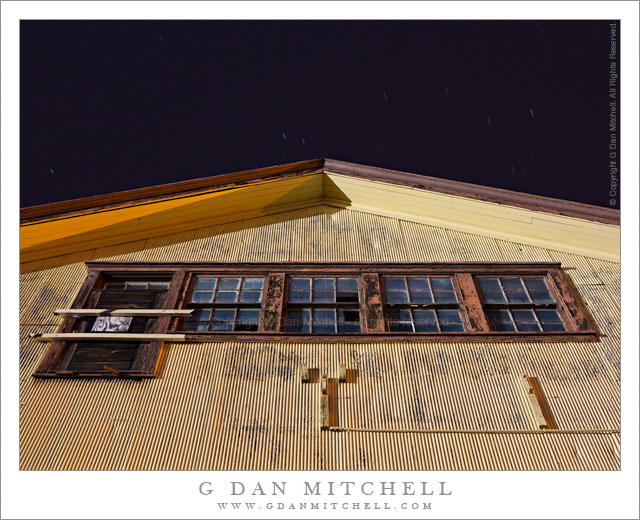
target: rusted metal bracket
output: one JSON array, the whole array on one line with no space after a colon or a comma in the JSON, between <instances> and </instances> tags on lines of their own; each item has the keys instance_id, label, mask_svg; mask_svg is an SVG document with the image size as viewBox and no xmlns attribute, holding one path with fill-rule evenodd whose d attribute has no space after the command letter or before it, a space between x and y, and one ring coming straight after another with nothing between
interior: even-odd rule
<instances>
[{"instance_id":1,"label":"rusted metal bracket","mask_svg":"<svg viewBox=\"0 0 640 520\"><path fill-rule=\"evenodd\" d=\"M319 391L320 402L319 413L320 430L328 430L338 427L338 392L340 383L354 383L357 381L358 369L347 369L345 364L339 364L338 378L329 378L326 372L320 375L320 369L317 368L309 369L307 364L303 364L300 368L301 383L311 383L320 382Z\"/></svg>"},{"instance_id":2,"label":"rusted metal bracket","mask_svg":"<svg viewBox=\"0 0 640 520\"><path fill-rule=\"evenodd\" d=\"M538 425L539 429L559 429L556 423L549 404L544 394L540 383L537 377L531 377L524 375L527 392L527 395L529 399L535 420Z\"/></svg>"},{"instance_id":3,"label":"rusted metal bracket","mask_svg":"<svg viewBox=\"0 0 640 520\"><path fill-rule=\"evenodd\" d=\"M329 410L328 379L327 374L322 374L321 378L320 393L320 424L321 430L327 430L330 425L329 417L330 413Z\"/></svg>"}]
</instances>

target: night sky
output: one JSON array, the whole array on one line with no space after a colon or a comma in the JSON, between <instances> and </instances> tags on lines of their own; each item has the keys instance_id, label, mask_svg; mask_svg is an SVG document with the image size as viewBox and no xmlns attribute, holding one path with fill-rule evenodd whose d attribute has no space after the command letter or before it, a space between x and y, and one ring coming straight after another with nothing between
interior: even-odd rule
<instances>
[{"instance_id":1,"label":"night sky","mask_svg":"<svg viewBox=\"0 0 640 520\"><path fill-rule=\"evenodd\" d=\"M314 158L325 157L605 206L609 207L608 142L609 24L602 21L449 21L291 21L21 21L20 173L22 207Z\"/></svg>"}]
</instances>

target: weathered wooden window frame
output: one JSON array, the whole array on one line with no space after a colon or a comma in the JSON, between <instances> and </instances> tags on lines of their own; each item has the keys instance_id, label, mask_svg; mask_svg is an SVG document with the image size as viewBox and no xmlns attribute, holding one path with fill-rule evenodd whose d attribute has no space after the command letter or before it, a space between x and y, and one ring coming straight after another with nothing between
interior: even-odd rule
<instances>
[{"instance_id":1,"label":"weathered wooden window frame","mask_svg":"<svg viewBox=\"0 0 640 520\"><path fill-rule=\"evenodd\" d=\"M53 341L34 373L34 377L61 377L138 378L154 378L163 343L158 341L141 342L131 366L130 370L116 372L107 370L96 372L77 372L66 370L72 358L70 347L73 341ZM171 277L162 309L175 309L184 287L186 269L171 267L148 269L143 271L136 269L129 269L126 264L114 264L108 268L98 267L92 264L88 264L88 274L72 305L72 309L83 309L87 305L90 295L95 291L105 286L107 276L115 274L142 273L165 274ZM68 314L57 331L61 333L71 333L82 316ZM164 334L170 329L172 316L159 316L156 322L152 334Z\"/></svg>"},{"instance_id":2,"label":"weathered wooden window frame","mask_svg":"<svg viewBox=\"0 0 640 520\"><path fill-rule=\"evenodd\" d=\"M82 309L92 291L104 284L105 276L130 273L171 274L171 280L163 309L184 309L189 307L190 298L197 276L264 276L263 297L260 307L259 331L206 332L184 331L182 324L183 318L163 315L157 321L153 334L163 334L172 331L184 332L188 341L257 341L324 342L436 341L440 342L475 341L597 341L600 335L596 325L559 263L280 263L276 264L258 263L147 263L141 262L121 263L87 262L88 275L73 304L73 308ZM289 276L349 276L358 278L361 315L361 333L314 334L285 332L284 327L288 297L288 280ZM381 276L451 276L455 291L460 299L459 308L465 332L389 332L385 316L385 301L380 282ZM567 330L550 332L540 331L490 331L475 276L541 276L545 278ZM119 377L110 372L84 374L70 373L56 366L64 353L67 341L54 341L46 353L34 375L41 377ZM156 341L140 347L131 369L120 377L154 377L163 342ZM58 332L68 333L73 330L77 318L70 314L64 320Z\"/></svg>"}]
</instances>

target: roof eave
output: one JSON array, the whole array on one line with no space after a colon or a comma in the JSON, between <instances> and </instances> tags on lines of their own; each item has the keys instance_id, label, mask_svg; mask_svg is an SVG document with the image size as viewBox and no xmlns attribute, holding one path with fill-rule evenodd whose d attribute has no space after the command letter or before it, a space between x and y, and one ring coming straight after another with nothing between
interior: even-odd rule
<instances>
[{"instance_id":1,"label":"roof eave","mask_svg":"<svg viewBox=\"0 0 640 520\"><path fill-rule=\"evenodd\" d=\"M310 160L227 174L112 193L29 207L21 209L20 216L21 222L25 222L88 210L122 205L131 202L137 202L209 189L230 188L253 182L298 175L315 171L338 174L411 187L430 191L506 205L613 225L620 225L620 214L619 210L474 184L403 172L331 159L314 159Z\"/></svg>"}]
</instances>

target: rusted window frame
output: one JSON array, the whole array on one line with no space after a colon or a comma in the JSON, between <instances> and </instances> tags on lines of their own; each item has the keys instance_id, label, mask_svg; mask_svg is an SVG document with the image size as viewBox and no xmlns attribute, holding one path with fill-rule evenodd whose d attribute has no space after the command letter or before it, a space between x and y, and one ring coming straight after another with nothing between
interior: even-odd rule
<instances>
[{"instance_id":1,"label":"rusted window frame","mask_svg":"<svg viewBox=\"0 0 640 520\"><path fill-rule=\"evenodd\" d=\"M73 303L73 308L83 308L93 290L104 284L105 275L134 273L173 274L163 309L188 309L189 297L198 275L239 276L264 276L263 299L260 305L259 331L211 332L183 331L181 318L167 316L159 317L153 332L157 334L180 331L185 333L187 341L278 341L301 342L386 342L409 341L463 342L484 341L504 342L523 341L598 341L600 334L578 293L559 263L265 263L197 263L89 262L87 277ZM384 276L450 276L460 300L459 308L465 332L398 333L386 331L385 304L379 279ZM292 276L349 276L358 277L361 315L361 332L328 334L291 333L283 331L287 305L286 301L288 278ZM567 330L560 332L528 331L490 331L475 276L544 276ZM35 377L123 377L146 378L154 377L162 347L162 342L153 342L139 349L131 370L124 373L70 373L57 365L67 348L67 341L52 342L35 373ZM73 332L77 317L67 315L57 332Z\"/></svg>"},{"instance_id":2,"label":"rusted window frame","mask_svg":"<svg viewBox=\"0 0 640 520\"><path fill-rule=\"evenodd\" d=\"M99 276L103 273L148 272L180 272L184 283L180 288L174 287L173 280L169 290L178 291L177 306L168 308L188 308L188 297L197 275L246 276L265 276L259 330L248 332L186 332L187 340L198 341L237 340L357 342L378 341L570 341L597 340L599 335L597 328L568 277L563 271L559 263L499 263L477 262L447 263L182 263L153 263L139 262L121 263L93 262L87 264L91 276ZM426 276L450 276L462 301L460 306L463 322L468 329L463 332L413 333L392 333L381 329L379 317L384 316L384 297L380 290L380 277L385 275ZM364 312L361 333L341 333L324 335L282 332L283 318L286 313L286 283L290 275L301 276L355 276L359 279L360 305ZM556 301L567 330L562 332L546 332L490 331L475 280L475 275L504 276L544 276ZM163 317L163 327L155 330L162 332L181 329L181 318ZM87 289L83 286L78 296L79 300ZM169 297L165 306L171 303Z\"/></svg>"}]
</instances>

